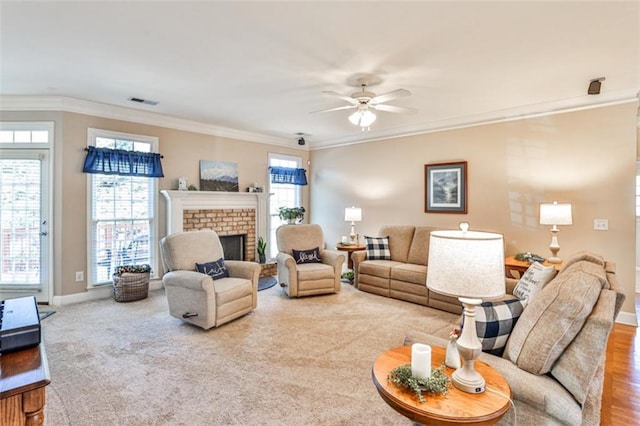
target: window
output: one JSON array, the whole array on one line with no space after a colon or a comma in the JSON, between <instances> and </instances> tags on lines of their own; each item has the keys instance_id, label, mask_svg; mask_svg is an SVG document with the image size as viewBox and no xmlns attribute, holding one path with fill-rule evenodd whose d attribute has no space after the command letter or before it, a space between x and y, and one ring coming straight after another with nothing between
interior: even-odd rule
<instances>
[{"instance_id":1,"label":"window","mask_svg":"<svg viewBox=\"0 0 640 426\"><path fill-rule=\"evenodd\" d=\"M155 272L157 239L156 226L156 179L147 177L94 174L88 174L89 184L89 260L89 285L111 284L111 276L117 266L122 265L147 263ZM96 147L144 152L156 152L158 139L153 137L125 134L89 128L88 143Z\"/></svg>"},{"instance_id":2,"label":"window","mask_svg":"<svg viewBox=\"0 0 640 426\"><path fill-rule=\"evenodd\" d=\"M278 254L275 231L282 223L279 217L279 207L296 207L302 205L302 187L297 185L289 184L280 184L270 183L272 179L269 179L269 193L272 194L270 198L270 242L270 257L273 258ZM302 158L298 157L275 154L269 154L269 166L296 168L302 168Z\"/></svg>"}]
</instances>

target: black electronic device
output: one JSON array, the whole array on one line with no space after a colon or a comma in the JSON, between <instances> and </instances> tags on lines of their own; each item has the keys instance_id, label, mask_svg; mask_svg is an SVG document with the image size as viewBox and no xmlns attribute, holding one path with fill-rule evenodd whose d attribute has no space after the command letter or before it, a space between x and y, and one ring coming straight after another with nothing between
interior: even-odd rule
<instances>
[{"instance_id":1,"label":"black electronic device","mask_svg":"<svg viewBox=\"0 0 640 426\"><path fill-rule=\"evenodd\" d=\"M37 305L35 297L31 296L4 300L0 302L0 353L4 353L18 350L38 345L41 341L41 327Z\"/></svg>"}]
</instances>

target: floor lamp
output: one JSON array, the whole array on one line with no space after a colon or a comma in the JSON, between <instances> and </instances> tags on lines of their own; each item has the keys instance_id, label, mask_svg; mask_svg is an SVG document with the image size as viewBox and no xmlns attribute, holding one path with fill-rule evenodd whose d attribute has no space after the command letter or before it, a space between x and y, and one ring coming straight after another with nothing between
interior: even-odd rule
<instances>
[{"instance_id":1,"label":"floor lamp","mask_svg":"<svg viewBox=\"0 0 640 426\"><path fill-rule=\"evenodd\" d=\"M464 322L462 332L457 341L457 346L463 361L463 365L452 374L453 385L463 391L471 393L482 393L485 389L485 380L475 369L475 362L483 349L477 335L475 319L475 307L482 303L482 298L490 298L499 297L505 294L504 262L504 243L502 234L472 231L468 231L468 224L462 223L460 231L452 230L431 232L428 261L429 268L426 285L431 291L457 297L464 307Z\"/></svg>"}]
</instances>

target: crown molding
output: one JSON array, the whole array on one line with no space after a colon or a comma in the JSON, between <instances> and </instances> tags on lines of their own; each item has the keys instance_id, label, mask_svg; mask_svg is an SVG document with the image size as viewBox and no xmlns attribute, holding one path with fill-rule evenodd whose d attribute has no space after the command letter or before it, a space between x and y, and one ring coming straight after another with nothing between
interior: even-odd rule
<instances>
[{"instance_id":1,"label":"crown molding","mask_svg":"<svg viewBox=\"0 0 640 426\"><path fill-rule=\"evenodd\" d=\"M291 148L291 139L282 138L203 123L174 117L153 112L124 107L105 104L67 97L45 96L0 96L0 111L61 111L82 114L155 126L246 141L282 146Z\"/></svg>"},{"instance_id":2,"label":"crown molding","mask_svg":"<svg viewBox=\"0 0 640 426\"><path fill-rule=\"evenodd\" d=\"M369 132L366 138L361 135L325 140L315 140L302 147L293 147L300 150L317 150L411 136L452 130L557 114L639 101L637 90L622 90L603 94L596 96L585 96L465 116L435 121L418 125ZM130 108L99 103L67 97L43 96L0 96L0 111L62 111L89 115L198 133L239 140L273 145L291 148L291 139L223 127ZM640 113L637 122L640 128Z\"/></svg>"},{"instance_id":3,"label":"crown molding","mask_svg":"<svg viewBox=\"0 0 640 426\"><path fill-rule=\"evenodd\" d=\"M397 138L459 129L484 125L552 115L583 110L636 102L639 100L637 90L620 90L622 91L611 92L597 96L586 96L506 109L436 121L419 125L370 132L370 137L364 139L360 136L341 138L314 142L311 149L316 150L372 142ZM640 128L640 114L637 121Z\"/></svg>"}]
</instances>

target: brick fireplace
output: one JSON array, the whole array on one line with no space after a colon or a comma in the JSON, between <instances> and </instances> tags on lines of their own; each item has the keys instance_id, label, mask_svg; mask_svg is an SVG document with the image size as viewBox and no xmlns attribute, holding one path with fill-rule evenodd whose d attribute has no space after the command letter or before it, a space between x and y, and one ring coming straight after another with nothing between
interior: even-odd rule
<instances>
[{"instance_id":1,"label":"brick fireplace","mask_svg":"<svg viewBox=\"0 0 640 426\"><path fill-rule=\"evenodd\" d=\"M246 235L244 243L245 247L244 260L256 261L256 244L258 236L263 236L266 241L268 234L267 222L268 210L268 194L260 193L242 193L203 191L186 191L164 190L161 192L167 201L167 234L185 231L195 231L205 229L212 229L221 236L236 235Z\"/></svg>"}]
</instances>

